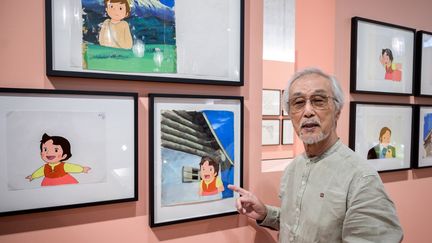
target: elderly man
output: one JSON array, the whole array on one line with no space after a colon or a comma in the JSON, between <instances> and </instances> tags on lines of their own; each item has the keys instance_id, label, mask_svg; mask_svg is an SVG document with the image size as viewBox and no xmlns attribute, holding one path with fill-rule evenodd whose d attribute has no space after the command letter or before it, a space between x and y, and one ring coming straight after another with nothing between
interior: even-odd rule
<instances>
[{"instance_id":1,"label":"elderly man","mask_svg":"<svg viewBox=\"0 0 432 243\"><path fill-rule=\"evenodd\" d=\"M279 230L279 242L321 242L325 243L342 242L398 242L402 240L403 234L393 203L386 193L378 174L366 164L366 161L340 141L336 132L337 121L340 115L344 100L342 91L338 82L332 77L317 69L309 68L294 75L284 96L284 105L292 121L294 129L304 145L305 153L298 156L287 166L282 177L280 188L281 208L265 205L253 194L245 189L230 185L229 188L239 193L241 197L237 199L236 204L237 210L242 214L256 220L259 225Z\"/></svg>"}]
</instances>

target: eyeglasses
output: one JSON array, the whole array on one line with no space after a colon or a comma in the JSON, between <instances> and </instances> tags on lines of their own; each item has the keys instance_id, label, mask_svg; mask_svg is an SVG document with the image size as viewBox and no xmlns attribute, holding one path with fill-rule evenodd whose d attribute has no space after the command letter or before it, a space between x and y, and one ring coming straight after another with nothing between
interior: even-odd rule
<instances>
[{"instance_id":1,"label":"eyeglasses","mask_svg":"<svg viewBox=\"0 0 432 243\"><path fill-rule=\"evenodd\" d=\"M320 110L324 110L329 108L328 104L329 98L336 100L335 99L335 98L331 96L323 95L312 95L308 98L304 97L297 97L289 99L288 105L289 105L290 112L295 113L302 111L305 107L308 100L310 101L311 106L315 109Z\"/></svg>"}]
</instances>

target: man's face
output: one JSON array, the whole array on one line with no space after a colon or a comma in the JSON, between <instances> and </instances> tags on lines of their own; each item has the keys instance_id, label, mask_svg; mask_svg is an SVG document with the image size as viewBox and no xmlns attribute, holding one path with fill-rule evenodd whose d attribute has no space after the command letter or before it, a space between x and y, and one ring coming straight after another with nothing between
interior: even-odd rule
<instances>
[{"instance_id":1,"label":"man's face","mask_svg":"<svg viewBox=\"0 0 432 243\"><path fill-rule=\"evenodd\" d=\"M108 14L113 21L119 21L125 18L127 14L126 11L126 5L123 3L114 3L108 2L106 10Z\"/></svg>"},{"instance_id":2,"label":"man's face","mask_svg":"<svg viewBox=\"0 0 432 243\"><path fill-rule=\"evenodd\" d=\"M65 154L63 154L63 150L61 146L59 145L55 145L53 144L53 140L49 140L42 145L41 158L47 163L56 163L61 161L61 160L66 158L68 156Z\"/></svg>"},{"instance_id":3,"label":"man's face","mask_svg":"<svg viewBox=\"0 0 432 243\"><path fill-rule=\"evenodd\" d=\"M292 120L293 126L297 134L305 144L314 144L323 141L328 138L331 133L336 133L336 122L339 117L339 113L337 112L332 98L328 98L328 102L326 102L324 107L317 109L312 106L310 101L307 101L303 109L295 113L291 108L289 114ZM314 95L325 97L329 96L333 97L330 81L318 75L312 74L301 77L293 83L289 91L289 96L290 100L301 97L308 99Z\"/></svg>"}]
</instances>

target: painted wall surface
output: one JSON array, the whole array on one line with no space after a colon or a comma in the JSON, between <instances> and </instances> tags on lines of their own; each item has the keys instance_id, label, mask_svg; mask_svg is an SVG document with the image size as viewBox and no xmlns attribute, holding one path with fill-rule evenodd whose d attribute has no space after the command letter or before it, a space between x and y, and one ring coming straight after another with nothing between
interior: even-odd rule
<instances>
[{"instance_id":1,"label":"painted wall surface","mask_svg":"<svg viewBox=\"0 0 432 243\"><path fill-rule=\"evenodd\" d=\"M0 18L4 30L0 36L0 87L8 87L116 91L130 91L139 93L139 201L135 202L90 207L6 217L0 218L0 243L23 242L39 242L54 243L61 239L64 243L75 242L196 242L276 242L276 233L258 227L252 222L240 216L232 216L151 229L148 225L149 208L148 201L148 93L174 93L197 94L240 95L245 97L244 179L246 187L255 192L264 202L277 205L277 198L280 172L261 173L261 137L259 132L261 125L261 96L263 71L262 54L262 0L246 0L245 29L245 87L232 87L142 82L115 80L101 80L45 77L45 64L44 0L35 0L31 1L9 1L0 8ZM349 66L350 18L355 15L384 21L419 29L432 30L431 4L428 0L396 1L385 0L379 1L329 0L325 1L304 0L296 2L296 70L311 65L320 67L328 72L334 72L343 84L344 91L349 92ZM429 220L432 216L432 197L428 192L432 185L432 169L424 169L381 174L386 188L396 205L405 233L405 242L429 242L432 238L429 228ZM348 108L345 107L338 125L338 132L344 142L348 143ZM367 100L380 101L384 97L369 95L347 95L346 100ZM432 103L430 99L417 99L402 97L390 97L393 102ZM296 154L302 150L302 145L297 143Z\"/></svg>"},{"instance_id":2,"label":"painted wall surface","mask_svg":"<svg viewBox=\"0 0 432 243\"><path fill-rule=\"evenodd\" d=\"M343 84L343 90L347 93L349 92L350 58L350 23L352 16L358 16L362 17L409 27L414 29L432 31L432 16L429 12L432 7L432 2L427 0L402 1L402 0L393 1L389 0L376 1L370 0L361 1L347 0L336 0L335 23L336 28L335 45L337 48L335 52L335 73L338 78ZM404 242L408 243L412 242L421 243L431 242L432 234L429 224L432 217L432 211L429 207L432 203L432 196L429 192L432 185L432 169L418 169L405 171L388 173L382 173L381 177L385 184L386 190L395 203L400 220L405 233ZM348 105L349 100L362 101L406 103L432 104L432 99L428 98L400 97L389 96L353 94L345 99ZM341 137L346 142L348 142L348 123L349 107L346 106L341 116L341 120L338 124Z\"/></svg>"}]
</instances>

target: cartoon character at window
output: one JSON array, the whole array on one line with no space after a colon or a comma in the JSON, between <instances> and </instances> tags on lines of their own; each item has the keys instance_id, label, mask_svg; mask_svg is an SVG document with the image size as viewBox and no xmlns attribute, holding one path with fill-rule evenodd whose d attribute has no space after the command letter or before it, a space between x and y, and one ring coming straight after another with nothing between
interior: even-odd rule
<instances>
[{"instance_id":1,"label":"cartoon character at window","mask_svg":"<svg viewBox=\"0 0 432 243\"><path fill-rule=\"evenodd\" d=\"M76 184L80 183L69 173L87 173L92 168L66 162L72 155L71 152L71 146L69 142L66 138L58 136L50 136L44 133L40 142L41 158L45 163L30 175L26 177L30 182L38 178L44 177L41 183L41 186L51 186L69 184Z\"/></svg>"},{"instance_id":2,"label":"cartoon character at window","mask_svg":"<svg viewBox=\"0 0 432 243\"><path fill-rule=\"evenodd\" d=\"M391 158L395 158L396 156L396 149L394 146L390 145L391 136L391 132L390 128L386 127L384 127L380 130L379 139L379 144L373 147L369 150L367 155L367 159L372 159Z\"/></svg>"},{"instance_id":3,"label":"cartoon character at window","mask_svg":"<svg viewBox=\"0 0 432 243\"><path fill-rule=\"evenodd\" d=\"M224 191L224 188L223 183L218 175L219 175L219 164L211 158L207 156L203 156L199 165L200 165L200 174L201 180L199 188L199 195L204 196L214 195L223 191Z\"/></svg>"}]
</instances>

